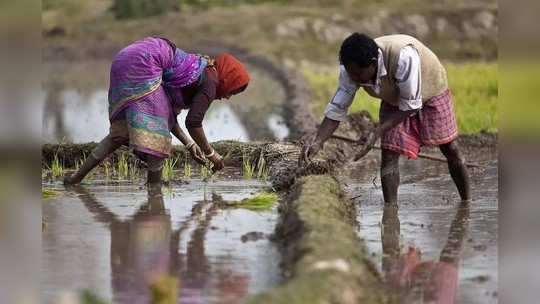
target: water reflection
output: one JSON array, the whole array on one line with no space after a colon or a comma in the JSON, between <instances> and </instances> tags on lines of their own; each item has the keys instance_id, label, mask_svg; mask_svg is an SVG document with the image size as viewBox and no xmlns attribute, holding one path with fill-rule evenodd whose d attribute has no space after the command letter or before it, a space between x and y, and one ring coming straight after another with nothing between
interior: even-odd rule
<instances>
[{"instance_id":1,"label":"water reflection","mask_svg":"<svg viewBox=\"0 0 540 304\"><path fill-rule=\"evenodd\" d=\"M220 263L211 263L206 253L205 241L212 220L220 211L217 205L207 199L194 204L189 215L177 228L173 228L169 212L166 208L160 191L148 194L148 199L131 218L122 221L83 187L77 185L73 189L97 222L105 224L109 229L111 237L110 255L112 295L114 303L149 303L150 295L147 287L165 274L177 279L181 303L196 303L209 302L208 289L211 288L213 302L226 303L235 303L247 294L250 280L250 274L237 272L226 265L232 264L232 255L219 256ZM188 243L181 241L189 231ZM185 251L180 248L183 243L187 244Z\"/></svg>"},{"instance_id":2,"label":"water reflection","mask_svg":"<svg viewBox=\"0 0 540 304\"><path fill-rule=\"evenodd\" d=\"M463 202L457 208L455 215L451 223L446 243L440 253L438 260L430 261L422 261L421 249L411 245L403 253L400 244L400 224L397 205L386 205L383 210L381 239L383 252L382 267L386 282L394 298L394 302L401 303L456 303L459 263L464 241L468 230L470 211L469 203Z\"/></svg>"}]
</instances>

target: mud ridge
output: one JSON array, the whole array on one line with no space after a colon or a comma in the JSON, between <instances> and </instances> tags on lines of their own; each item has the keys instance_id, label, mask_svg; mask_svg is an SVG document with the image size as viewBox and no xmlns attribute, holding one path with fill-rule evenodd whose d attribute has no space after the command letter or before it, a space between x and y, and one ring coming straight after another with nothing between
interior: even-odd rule
<instances>
[{"instance_id":1,"label":"mud ridge","mask_svg":"<svg viewBox=\"0 0 540 304\"><path fill-rule=\"evenodd\" d=\"M283 251L285 269L290 269L290 278L287 283L266 293L254 296L244 303L385 303L384 296L378 292L381 280L375 269L368 260L366 251L361 245L355 231L355 204L347 199L338 181L329 175L301 177L292 188L287 203L280 205L280 219L275 236Z\"/></svg>"}]
</instances>

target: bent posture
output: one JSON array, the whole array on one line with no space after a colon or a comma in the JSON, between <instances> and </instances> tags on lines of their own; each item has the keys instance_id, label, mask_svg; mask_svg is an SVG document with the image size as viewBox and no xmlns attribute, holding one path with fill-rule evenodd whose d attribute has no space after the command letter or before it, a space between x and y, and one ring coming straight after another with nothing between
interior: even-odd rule
<instances>
[{"instance_id":1,"label":"bent posture","mask_svg":"<svg viewBox=\"0 0 540 304\"><path fill-rule=\"evenodd\" d=\"M149 37L131 44L121 50L114 58L110 71L109 107L110 132L99 144L76 173L63 179L65 184L77 184L97 165L111 153L122 145L129 145L133 150L134 154L146 163L148 168L148 184L159 184L161 180L161 171L164 160L171 154L171 133L183 143L196 161L203 163L207 159L212 162L214 172L224 167L222 158L208 143L202 125L205 113L214 99L226 99L245 90L249 82L249 76L245 68L239 61L229 54L221 54L214 59L184 52L167 39L163 38ZM195 142L191 141L182 130L177 120L177 115L184 109L189 110L185 123L187 130Z\"/></svg>"},{"instance_id":2,"label":"bent posture","mask_svg":"<svg viewBox=\"0 0 540 304\"><path fill-rule=\"evenodd\" d=\"M368 147L373 146L377 139L381 138L382 157L381 168L381 179L385 204L396 203L399 183L399 166L398 162L400 154L413 159L417 158L421 145L437 145L447 159L451 177L456 185L462 200L470 201L470 190L468 174L464 160L455 141L458 135L457 126L445 69L435 54L420 41L408 35L389 35L372 39L364 34L354 33L344 40L340 49L340 72L338 89L325 110L325 116L318 130L316 138L304 146L301 160L308 160L321 150L324 143L338 127L340 122L346 120L348 110L358 89L363 88L368 94L381 100L379 119L380 123L372 136L363 140Z\"/></svg>"}]
</instances>

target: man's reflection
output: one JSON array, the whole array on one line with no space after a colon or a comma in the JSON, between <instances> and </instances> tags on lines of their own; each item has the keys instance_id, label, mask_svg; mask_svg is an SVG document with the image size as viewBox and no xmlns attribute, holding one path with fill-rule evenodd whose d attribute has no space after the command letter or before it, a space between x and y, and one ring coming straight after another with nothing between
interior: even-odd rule
<instances>
[{"instance_id":1,"label":"man's reflection","mask_svg":"<svg viewBox=\"0 0 540 304\"><path fill-rule=\"evenodd\" d=\"M458 281L458 265L469 221L469 202L461 202L457 209L455 216L451 224L447 241L440 254L438 261L421 261L421 251L414 247L409 247L406 253L402 254L400 247L400 225L397 205L389 204L384 207L382 222L383 229L382 234L383 255L382 266L386 281L396 298L396 302L403 303L455 303Z\"/></svg>"},{"instance_id":2,"label":"man's reflection","mask_svg":"<svg viewBox=\"0 0 540 304\"><path fill-rule=\"evenodd\" d=\"M206 200L195 203L188 218L176 229L172 229L171 219L170 215L165 207L161 190L151 189L148 194L148 200L137 211L134 216L127 220L119 220L117 216L98 201L83 186L75 186L71 188L76 191L86 207L92 214L95 220L108 226L111 233L111 273L113 296L114 303L150 303L149 286L166 275L177 279L182 303L200 303L205 290L211 283L218 288L230 286L229 277L221 274L233 272L226 268L232 257L219 257L221 264L212 269L205 251L205 238L212 219L219 212L218 205ZM241 283L242 287L230 290L213 290L218 296L222 294L224 299L238 299L247 293L248 278L231 273L240 280L235 280L236 284ZM192 224L196 225L192 231L187 246L185 255L180 253L180 242L182 234L186 232ZM209 283L211 270L217 273L216 279Z\"/></svg>"}]
</instances>

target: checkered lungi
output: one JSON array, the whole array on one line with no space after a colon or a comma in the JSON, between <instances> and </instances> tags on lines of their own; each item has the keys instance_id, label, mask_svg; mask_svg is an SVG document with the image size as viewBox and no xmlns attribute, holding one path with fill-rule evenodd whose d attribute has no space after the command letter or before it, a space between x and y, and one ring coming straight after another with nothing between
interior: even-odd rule
<instances>
[{"instance_id":1,"label":"checkered lungi","mask_svg":"<svg viewBox=\"0 0 540 304\"><path fill-rule=\"evenodd\" d=\"M449 89L444 92L426 101L420 111L386 132L381 139L381 148L397 152L413 159L417 158L421 146L439 145L451 142L458 136L456 119L453 108L452 96ZM379 117L380 122L383 122L388 115L396 111L400 111L398 107L393 106L388 103L383 101L380 108Z\"/></svg>"}]
</instances>

